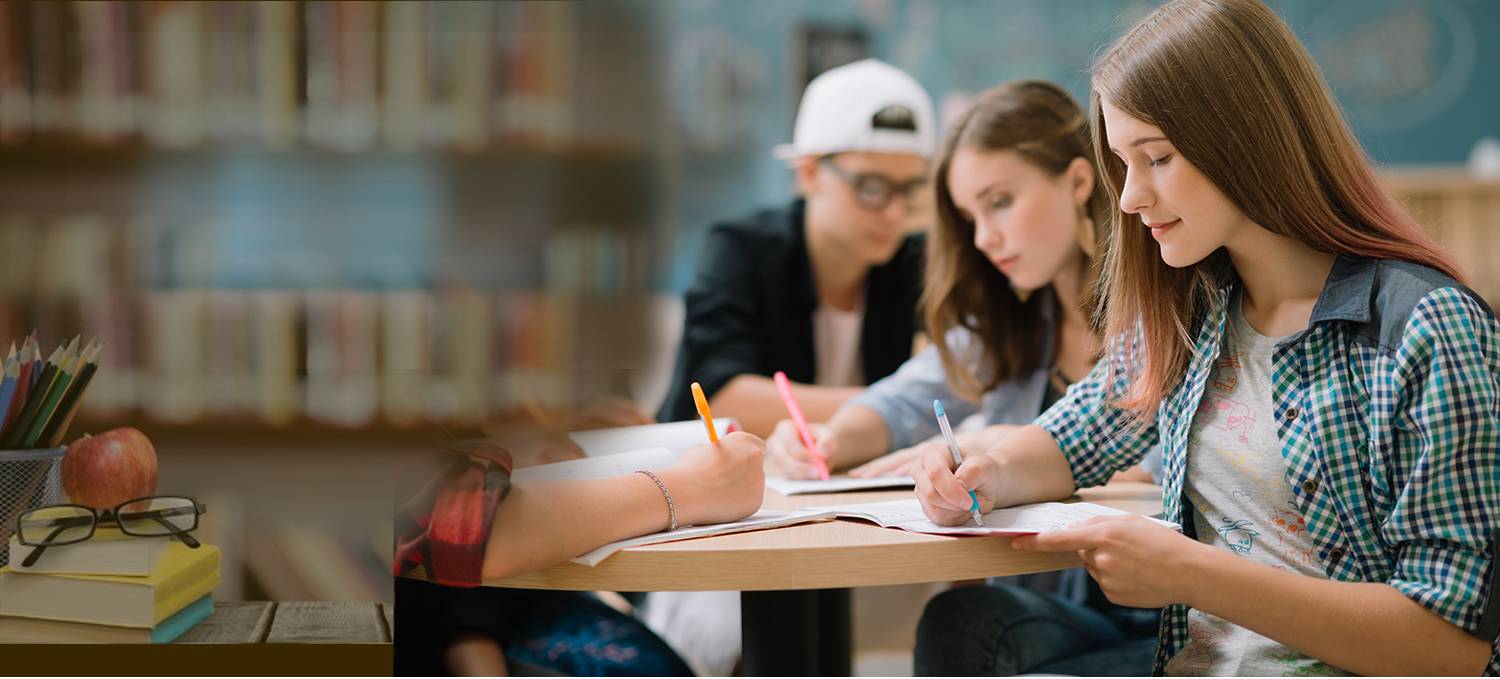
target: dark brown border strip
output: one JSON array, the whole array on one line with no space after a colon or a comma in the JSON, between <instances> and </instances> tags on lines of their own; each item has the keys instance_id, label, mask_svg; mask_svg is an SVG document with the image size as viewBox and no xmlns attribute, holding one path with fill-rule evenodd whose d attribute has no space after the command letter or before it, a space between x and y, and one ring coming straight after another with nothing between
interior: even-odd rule
<instances>
[{"instance_id":1,"label":"dark brown border strip","mask_svg":"<svg viewBox=\"0 0 1500 679\"><path fill-rule=\"evenodd\" d=\"M296 676L390 676L393 668L393 647L389 644L178 644L152 645L39 645L7 644L0 647L5 662L0 665L0 675L63 676Z\"/></svg>"}]
</instances>

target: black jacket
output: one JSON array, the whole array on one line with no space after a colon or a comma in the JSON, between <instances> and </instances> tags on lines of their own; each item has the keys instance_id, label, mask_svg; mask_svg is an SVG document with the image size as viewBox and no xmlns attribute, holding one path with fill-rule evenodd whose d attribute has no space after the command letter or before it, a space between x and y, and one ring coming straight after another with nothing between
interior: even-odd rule
<instances>
[{"instance_id":1,"label":"black jacket","mask_svg":"<svg viewBox=\"0 0 1500 679\"><path fill-rule=\"evenodd\" d=\"M697 380L710 398L735 376L747 373L768 376L781 369L795 382L812 383L816 377L812 316L818 301L804 235L804 202L800 199L783 208L756 212L745 220L717 225L707 235L695 280L685 294L684 329L670 389L657 417L662 423L696 417L690 383ZM908 236L891 261L868 272L861 344L863 376L869 384L891 373L911 355L922 278L924 235Z\"/></svg>"}]
</instances>

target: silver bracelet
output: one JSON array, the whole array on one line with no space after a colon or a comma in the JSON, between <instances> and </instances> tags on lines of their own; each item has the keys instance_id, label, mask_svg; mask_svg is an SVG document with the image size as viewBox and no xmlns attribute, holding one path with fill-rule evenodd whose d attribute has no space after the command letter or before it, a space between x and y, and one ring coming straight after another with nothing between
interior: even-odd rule
<instances>
[{"instance_id":1,"label":"silver bracelet","mask_svg":"<svg viewBox=\"0 0 1500 679\"><path fill-rule=\"evenodd\" d=\"M646 470L637 470L635 473L646 475L657 485L664 497L669 511L670 523L668 531L675 531L678 527L678 520L674 502L670 493L661 479L653 472Z\"/></svg>"}]
</instances>

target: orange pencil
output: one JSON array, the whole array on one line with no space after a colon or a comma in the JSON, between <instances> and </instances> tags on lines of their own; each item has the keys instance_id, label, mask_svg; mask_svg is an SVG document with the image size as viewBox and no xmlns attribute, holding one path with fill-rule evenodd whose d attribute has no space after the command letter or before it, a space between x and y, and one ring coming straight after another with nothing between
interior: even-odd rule
<instances>
[{"instance_id":1,"label":"orange pencil","mask_svg":"<svg viewBox=\"0 0 1500 679\"><path fill-rule=\"evenodd\" d=\"M693 382L691 385L691 389L696 406L700 416L703 420L711 443L717 445L718 439L709 406L699 383Z\"/></svg>"}]
</instances>

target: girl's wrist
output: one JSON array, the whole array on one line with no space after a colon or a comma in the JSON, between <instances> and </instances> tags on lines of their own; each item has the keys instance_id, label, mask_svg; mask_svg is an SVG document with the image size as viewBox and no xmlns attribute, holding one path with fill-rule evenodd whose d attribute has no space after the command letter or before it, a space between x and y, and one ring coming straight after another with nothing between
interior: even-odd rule
<instances>
[{"instance_id":1,"label":"girl's wrist","mask_svg":"<svg viewBox=\"0 0 1500 679\"><path fill-rule=\"evenodd\" d=\"M666 488L666 493L670 494L676 513L679 526L694 525L699 521L701 504L698 500L694 484L685 471L675 466L655 472ZM669 515L662 491L651 482L651 489L661 504L663 530L667 527Z\"/></svg>"},{"instance_id":2,"label":"girl's wrist","mask_svg":"<svg viewBox=\"0 0 1500 679\"><path fill-rule=\"evenodd\" d=\"M1171 571L1181 573L1183 577L1175 578L1181 589L1173 599L1192 608L1203 608L1202 593L1213 589L1223 566L1222 558L1231 554L1213 548L1186 536L1182 536L1183 547L1178 551L1177 565Z\"/></svg>"},{"instance_id":3,"label":"girl's wrist","mask_svg":"<svg viewBox=\"0 0 1500 679\"><path fill-rule=\"evenodd\" d=\"M998 498L1014 496L1005 486L1007 479L1016 479L1016 474L1011 471L1012 464L1006 456L997 454L991 449L980 454L989 458L992 463L989 467L992 471L989 478L985 479L984 484L994 486L989 489L994 497Z\"/></svg>"}]
</instances>

